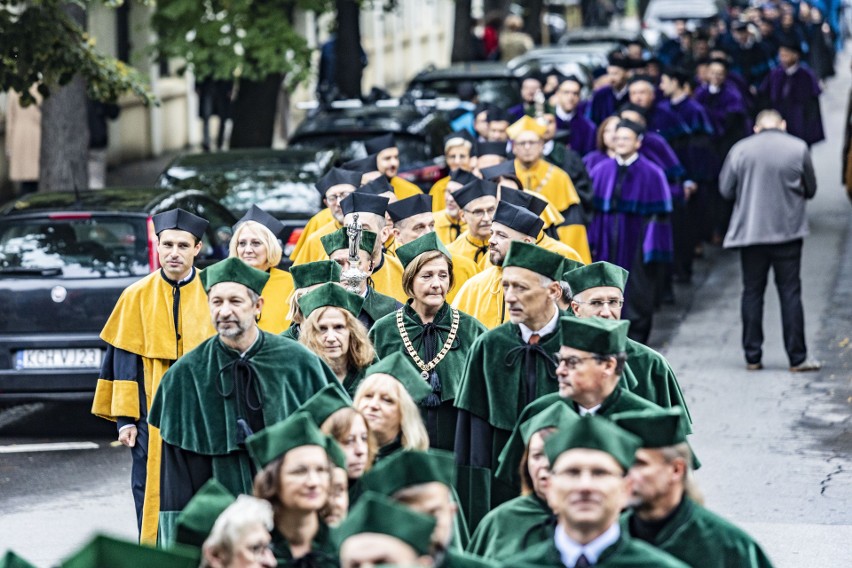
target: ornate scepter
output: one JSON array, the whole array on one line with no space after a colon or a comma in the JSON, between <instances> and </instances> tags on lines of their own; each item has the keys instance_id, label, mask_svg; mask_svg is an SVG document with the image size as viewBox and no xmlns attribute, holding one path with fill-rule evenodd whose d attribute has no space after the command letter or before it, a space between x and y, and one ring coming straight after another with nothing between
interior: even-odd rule
<instances>
[{"instance_id":1,"label":"ornate scepter","mask_svg":"<svg viewBox=\"0 0 852 568\"><path fill-rule=\"evenodd\" d=\"M341 275L342 282L349 291L355 293L360 293L361 284L366 280L367 274L358 268L360 264L359 251L363 228L358 221L358 214L354 214L353 221L348 225L346 230L349 243L349 256L348 260L349 266Z\"/></svg>"}]
</instances>

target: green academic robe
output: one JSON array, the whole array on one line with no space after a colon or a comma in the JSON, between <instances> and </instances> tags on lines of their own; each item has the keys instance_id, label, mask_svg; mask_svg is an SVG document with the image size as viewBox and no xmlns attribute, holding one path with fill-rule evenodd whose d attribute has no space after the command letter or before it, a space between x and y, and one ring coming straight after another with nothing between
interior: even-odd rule
<instances>
[{"instance_id":1,"label":"green academic robe","mask_svg":"<svg viewBox=\"0 0 852 568\"><path fill-rule=\"evenodd\" d=\"M637 380L636 386L629 388L630 391L664 408L679 406L683 408L688 420L688 433L691 433L691 418L677 379L674 372L666 359L658 352L634 340L628 339L627 344L627 365Z\"/></svg>"},{"instance_id":2,"label":"green academic robe","mask_svg":"<svg viewBox=\"0 0 852 568\"><path fill-rule=\"evenodd\" d=\"M357 318L366 326L368 330L372 328L375 323L383 317L396 311L402 304L392 297L379 293L370 287L366 296L361 310Z\"/></svg>"},{"instance_id":3,"label":"green academic robe","mask_svg":"<svg viewBox=\"0 0 852 568\"><path fill-rule=\"evenodd\" d=\"M758 544L742 530L685 496L683 501L650 544L692 566L700 566L704 568L772 568L772 563ZM628 510L621 518L622 530L634 534L636 519L632 511Z\"/></svg>"},{"instance_id":4,"label":"green academic robe","mask_svg":"<svg viewBox=\"0 0 852 568\"><path fill-rule=\"evenodd\" d=\"M623 530L617 542L603 551L594 566L596 568L689 568L687 564L641 541L631 538ZM553 538L531 547L507 559L503 565L515 567L558 568L565 568L559 550L555 547L555 542Z\"/></svg>"},{"instance_id":5,"label":"green academic robe","mask_svg":"<svg viewBox=\"0 0 852 568\"><path fill-rule=\"evenodd\" d=\"M458 464L457 488L468 518L469 527L474 530L484 515L491 509L517 496L518 490L494 476L498 466L498 458L509 438L519 416L528 403L559 390L555 374L556 366L552 354L561 348L558 330L542 337L537 345L524 343L518 324L507 322L479 336L470 348L455 403L459 411L454 453Z\"/></svg>"},{"instance_id":6,"label":"green academic robe","mask_svg":"<svg viewBox=\"0 0 852 568\"><path fill-rule=\"evenodd\" d=\"M495 568L499 565L495 562L472 555L464 552L460 552L453 550L448 550L441 563L435 564L435 568Z\"/></svg>"},{"instance_id":7,"label":"green academic robe","mask_svg":"<svg viewBox=\"0 0 852 568\"><path fill-rule=\"evenodd\" d=\"M298 567L323 568L337 568L339 564L339 553L332 537L333 530L320 521L319 531L311 543L311 552L297 559L293 558L289 545L284 537L277 529L273 528L271 546L278 568L294 568Z\"/></svg>"},{"instance_id":8,"label":"green academic robe","mask_svg":"<svg viewBox=\"0 0 852 568\"><path fill-rule=\"evenodd\" d=\"M285 338L294 340L294 341L298 342L300 334L300 324L294 322L290 325L291 326L279 335Z\"/></svg>"},{"instance_id":9,"label":"green academic robe","mask_svg":"<svg viewBox=\"0 0 852 568\"><path fill-rule=\"evenodd\" d=\"M483 558L501 560L519 553L529 547L553 539L554 525L552 512L545 502L534 494L515 498L490 511L482 520L471 538L467 551Z\"/></svg>"},{"instance_id":10,"label":"green academic robe","mask_svg":"<svg viewBox=\"0 0 852 568\"><path fill-rule=\"evenodd\" d=\"M456 411L453 402L456 397L467 354L477 337L486 331L485 327L474 318L459 311L459 324L456 337L449 351L435 369L437 380L431 380L434 395L421 403L420 408L430 439L430 447L453 451L456 429ZM431 361L446 343L452 326L452 311L446 302L439 310L431 324L423 324L419 315L412 309L409 301L402 309L403 324L413 347L424 363ZM397 323L397 313L393 312L376 322L369 333L379 359L397 352L407 354Z\"/></svg>"},{"instance_id":11,"label":"green academic robe","mask_svg":"<svg viewBox=\"0 0 852 568\"><path fill-rule=\"evenodd\" d=\"M365 377L366 367L359 369L351 369L347 374L343 381L342 386L349 396L354 399L358 387Z\"/></svg>"},{"instance_id":12,"label":"green academic robe","mask_svg":"<svg viewBox=\"0 0 852 568\"><path fill-rule=\"evenodd\" d=\"M163 441L162 479L160 495L160 542L173 540L174 523L178 514L199 488L213 476L234 494L251 493L255 472L244 446L245 437L267 426L284 420L320 389L336 379L333 373L318 357L301 345L285 338L261 331L258 339L244 356L223 344L218 336L209 339L177 361L164 376L152 403L149 422L160 429Z\"/></svg>"}]
</instances>

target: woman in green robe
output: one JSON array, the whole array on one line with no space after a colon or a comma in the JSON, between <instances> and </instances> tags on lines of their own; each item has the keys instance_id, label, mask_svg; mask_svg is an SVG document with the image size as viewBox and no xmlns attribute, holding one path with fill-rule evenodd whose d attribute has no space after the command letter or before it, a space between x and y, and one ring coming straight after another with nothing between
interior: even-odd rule
<instances>
[{"instance_id":1,"label":"woman in green robe","mask_svg":"<svg viewBox=\"0 0 852 568\"><path fill-rule=\"evenodd\" d=\"M418 367L423 381L428 383L432 393L419 405L429 435L430 447L452 451L454 446L457 412L453 404L459 379L462 375L468 350L473 341L487 329L474 318L450 306L446 301L447 291L453 287L453 264L450 254L434 233L427 234L396 249L397 257L405 267L402 284L409 299L402 308L376 322L369 334L380 359L392 353L403 353Z\"/></svg>"},{"instance_id":2,"label":"woman in green robe","mask_svg":"<svg viewBox=\"0 0 852 568\"><path fill-rule=\"evenodd\" d=\"M338 284L327 283L302 296L299 301L299 306L304 316L299 341L326 362L346 391L353 396L364 377L364 372L369 365L375 361L375 351L367 334L367 330L357 318L363 303L363 298L346 290Z\"/></svg>"},{"instance_id":3,"label":"woman in green robe","mask_svg":"<svg viewBox=\"0 0 852 568\"><path fill-rule=\"evenodd\" d=\"M557 402L516 427L511 439L523 439L523 446L508 445L500 457L501 461L518 464L522 490L520 496L497 507L488 513L479 524L468 545L467 552L488 559L506 558L536 544L554 538L555 517L547 504L545 495L550 479L550 465L544 450L545 439L557 430L568 427L580 418L561 402ZM519 457L521 446L523 453Z\"/></svg>"},{"instance_id":4,"label":"woman in green robe","mask_svg":"<svg viewBox=\"0 0 852 568\"><path fill-rule=\"evenodd\" d=\"M328 450L330 441L319 429L308 414L300 412L283 421L263 430L247 439L246 446L259 471L254 480L254 495L271 503L273 509L274 527L271 532L271 548L279 567L311 566L317 568L335 567L339 565L338 554L328 526L323 522L320 512L328 502L333 462Z\"/></svg>"}]
</instances>

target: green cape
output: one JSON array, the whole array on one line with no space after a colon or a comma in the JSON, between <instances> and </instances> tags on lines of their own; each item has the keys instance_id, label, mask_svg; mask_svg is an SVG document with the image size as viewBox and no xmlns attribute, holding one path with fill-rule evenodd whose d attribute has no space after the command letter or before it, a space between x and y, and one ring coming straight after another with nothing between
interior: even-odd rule
<instances>
[{"instance_id":1,"label":"green cape","mask_svg":"<svg viewBox=\"0 0 852 568\"><path fill-rule=\"evenodd\" d=\"M553 515L546 503L533 494L515 498L495 508L485 516L472 536L466 551L484 558L501 560L518 553L530 546L553 539L553 524L546 521Z\"/></svg>"}]
</instances>

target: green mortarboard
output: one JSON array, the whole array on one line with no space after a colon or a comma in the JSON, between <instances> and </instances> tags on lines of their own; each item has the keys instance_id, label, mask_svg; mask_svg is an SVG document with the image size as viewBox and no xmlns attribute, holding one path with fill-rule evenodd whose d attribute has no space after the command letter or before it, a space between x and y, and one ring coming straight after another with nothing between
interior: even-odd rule
<instances>
[{"instance_id":1,"label":"green mortarboard","mask_svg":"<svg viewBox=\"0 0 852 568\"><path fill-rule=\"evenodd\" d=\"M318 391L300 406L298 410L299 411L308 413L314 420L317 426L321 427L324 422L334 413L343 408L352 407L352 399L337 385L333 384L329 384Z\"/></svg>"},{"instance_id":2,"label":"green mortarboard","mask_svg":"<svg viewBox=\"0 0 852 568\"><path fill-rule=\"evenodd\" d=\"M347 469L347 459L345 453L339 445L336 440L329 436L326 436L326 443L325 447L328 457L335 467L343 469Z\"/></svg>"},{"instance_id":3,"label":"green mortarboard","mask_svg":"<svg viewBox=\"0 0 852 568\"><path fill-rule=\"evenodd\" d=\"M564 257L534 244L517 241L512 241L510 245L506 256L503 262L503 269L513 266L527 269L556 281L561 280Z\"/></svg>"},{"instance_id":4,"label":"green mortarboard","mask_svg":"<svg viewBox=\"0 0 852 568\"><path fill-rule=\"evenodd\" d=\"M373 492L366 492L359 499L346 518L337 529L335 536L340 547L347 538L364 533L374 533L387 535L398 539L409 545L420 555L430 554L431 538L437 520L432 516L420 513Z\"/></svg>"},{"instance_id":5,"label":"green mortarboard","mask_svg":"<svg viewBox=\"0 0 852 568\"><path fill-rule=\"evenodd\" d=\"M296 265L290 267L290 273L294 282L294 289L303 289L314 285L332 282L340 282L342 269L337 262L330 260L325 260Z\"/></svg>"},{"instance_id":6,"label":"green mortarboard","mask_svg":"<svg viewBox=\"0 0 852 568\"><path fill-rule=\"evenodd\" d=\"M36 568L34 565L28 562L10 550L5 553L4 557L0 557L0 568Z\"/></svg>"},{"instance_id":7,"label":"green mortarboard","mask_svg":"<svg viewBox=\"0 0 852 568\"><path fill-rule=\"evenodd\" d=\"M436 251L445 255L448 259L452 259L452 256L438 237L436 232L432 231L396 249L396 254L398 259L402 264L405 269L413 260L421 254L431 251Z\"/></svg>"},{"instance_id":8,"label":"green mortarboard","mask_svg":"<svg viewBox=\"0 0 852 568\"><path fill-rule=\"evenodd\" d=\"M307 293L299 299L299 307L306 319L315 309L328 306L337 307L349 311L353 316L357 317L360 313L364 302L364 298L358 295L348 291L342 286L337 283L326 283Z\"/></svg>"},{"instance_id":9,"label":"green mortarboard","mask_svg":"<svg viewBox=\"0 0 852 568\"><path fill-rule=\"evenodd\" d=\"M375 374L386 374L391 376L398 380L405 388L416 404L418 404L428 396L432 391L431 387L422 376L411 360L405 355L399 352L395 352L367 368L365 373L365 377Z\"/></svg>"},{"instance_id":10,"label":"green mortarboard","mask_svg":"<svg viewBox=\"0 0 852 568\"><path fill-rule=\"evenodd\" d=\"M206 293L215 285L224 282L234 282L242 284L260 296L263 289L270 277L270 273L253 268L238 258L234 257L229 257L210 266L200 272L201 281Z\"/></svg>"},{"instance_id":11,"label":"green mortarboard","mask_svg":"<svg viewBox=\"0 0 852 568\"><path fill-rule=\"evenodd\" d=\"M359 484L363 489L391 497L400 490L411 486L434 482L441 483L449 487L453 487L455 482L455 463L452 453L437 450L423 451L413 451L397 452L381 461L362 477Z\"/></svg>"},{"instance_id":12,"label":"green mortarboard","mask_svg":"<svg viewBox=\"0 0 852 568\"><path fill-rule=\"evenodd\" d=\"M555 428L559 430L569 427L579 419L578 414L569 408L564 400L559 400L521 423L516 425L498 459L499 465L495 474L497 478L506 480L514 485L519 484L518 467L524 452L533 434L545 428Z\"/></svg>"},{"instance_id":13,"label":"green mortarboard","mask_svg":"<svg viewBox=\"0 0 852 568\"><path fill-rule=\"evenodd\" d=\"M251 458L258 470L263 468L296 447L314 445L326 448L326 437L318 428L310 415L298 411L285 420L272 425L247 438L245 444Z\"/></svg>"},{"instance_id":14,"label":"green mortarboard","mask_svg":"<svg viewBox=\"0 0 852 568\"><path fill-rule=\"evenodd\" d=\"M590 318L560 317L560 345L600 355L611 355L626 352L627 334L630 322L623 320L613 320L594 317Z\"/></svg>"},{"instance_id":15,"label":"green mortarboard","mask_svg":"<svg viewBox=\"0 0 852 568\"><path fill-rule=\"evenodd\" d=\"M623 292L629 275L628 271L616 265L603 261L599 261L575 269L566 274L565 281L569 283L573 296L588 289L598 287L615 287Z\"/></svg>"},{"instance_id":16,"label":"green mortarboard","mask_svg":"<svg viewBox=\"0 0 852 568\"><path fill-rule=\"evenodd\" d=\"M685 417L682 409L676 406L671 408L623 412L611 416L612 422L641 439L641 448L659 448L677 445L686 441L686 434L684 426Z\"/></svg>"},{"instance_id":17,"label":"green mortarboard","mask_svg":"<svg viewBox=\"0 0 852 568\"><path fill-rule=\"evenodd\" d=\"M347 228L343 227L329 234L322 236L320 239L326 254L330 256L333 252L343 249L348 249L349 243ZM377 237L376 233L366 230L362 230L359 248L367 252L372 255Z\"/></svg>"},{"instance_id":18,"label":"green mortarboard","mask_svg":"<svg viewBox=\"0 0 852 568\"><path fill-rule=\"evenodd\" d=\"M194 546L200 549L209 535L216 520L223 511L235 501L236 497L214 478L210 478L190 500L177 517L176 538L176 543Z\"/></svg>"},{"instance_id":19,"label":"green mortarboard","mask_svg":"<svg viewBox=\"0 0 852 568\"><path fill-rule=\"evenodd\" d=\"M586 266L583 262L572 259L566 258L563 261L563 268L562 266L563 273L562 280L567 282L567 278L566 275L570 272L576 269L581 267ZM572 289L572 295L573 293L573 287Z\"/></svg>"},{"instance_id":20,"label":"green mortarboard","mask_svg":"<svg viewBox=\"0 0 852 568\"><path fill-rule=\"evenodd\" d=\"M197 568L199 560L197 550L176 546L168 550L143 546L133 543L119 540L102 535L98 535L81 549L60 564L60 568Z\"/></svg>"},{"instance_id":21,"label":"green mortarboard","mask_svg":"<svg viewBox=\"0 0 852 568\"><path fill-rule=\"evenodd\" d=\"M586 415L578 420L569 428L562 430L547 438L545 442L545 450L552 468L561 454L572 449L589 449L602 451L610 455L627 471L634 463L636 450L641 447L641 439L617 426L608 419L591 415Z\"/></svg>"}]
</instances>

